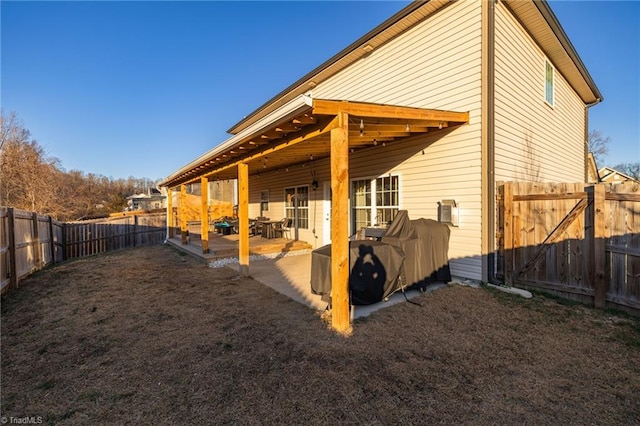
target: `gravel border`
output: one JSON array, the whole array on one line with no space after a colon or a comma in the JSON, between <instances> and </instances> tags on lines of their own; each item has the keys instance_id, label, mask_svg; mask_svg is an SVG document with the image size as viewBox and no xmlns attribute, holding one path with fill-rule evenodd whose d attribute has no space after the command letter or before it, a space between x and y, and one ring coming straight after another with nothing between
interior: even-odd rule
<instances>
[{"instance_id":1,"label":"gravel border","mask_svg":"<svg viewBox=\"0 0 640 426\"><path fill-rule=\"evenodd\" d=\"M295 256L307 254L311 253L311 249L306 249L302 250L298 250L287 252L283 252L263 254L249 255L249 262L253 262L266 260L277 259L285 257ZM215 260L208 263L209 268L221 268L230 265L239 263L238 257L229 257Z\"/></svg>"}]
</instances>

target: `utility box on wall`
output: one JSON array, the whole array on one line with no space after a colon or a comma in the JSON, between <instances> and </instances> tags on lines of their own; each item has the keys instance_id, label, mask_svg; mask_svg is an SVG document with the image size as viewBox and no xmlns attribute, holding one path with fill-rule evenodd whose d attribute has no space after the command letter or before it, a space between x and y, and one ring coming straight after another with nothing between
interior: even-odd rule
<instances>
[{"instance_id":1,"label":"utility box on wall","mask_svg":"<svg viewBox=\"0 0 640 426\"><path fill-rule=\"evenodd\" d=\"M439 204L438 211L438 220L439 222L448 224L452 226L458 226L458 218L459 214L458 207L455 200L443 200L438 203Z\"/></svg>"}]
</instances>

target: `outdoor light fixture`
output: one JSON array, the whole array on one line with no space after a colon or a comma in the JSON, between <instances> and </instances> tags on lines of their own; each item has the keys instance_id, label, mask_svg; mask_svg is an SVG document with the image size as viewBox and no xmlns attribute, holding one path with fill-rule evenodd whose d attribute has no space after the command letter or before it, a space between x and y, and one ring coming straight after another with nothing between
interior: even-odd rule
<instances>
[{"instance_id":1,"label":"outdoor light fixture","mask_svg":"<svg viewBox=\"0 0 640 426\"><path fill-rule=\"evenodd\" d=\"M374 137L373 141L373 145L376 146L377 146L377 141Z\"/></svg>"},{"instance_id":2,"label":"outdoor light fixture","mask_svg":"<svg viewBox=\"0 0 640 426\"><path fill-rule=\"evenodd\" d=\"M410 132L410 126L408 122L406 125L406 132Z\"/></svg>"},{"instance_id":3,"label":"outdoor light fixture","mask_svg":"<svg viewBox=\"0 0 640 426\"><path fill-rule=\"evenodd\" d=\"M362 119L361 118L360 127L360 136L363 136L364 134L364 124Z\"/></svg>"},{"instance_id":4,"label":"outdoor light fixture","mask_svg":"<svg viewBox=\"0 0 640 426\"><path fill-rule=\"evenodd\" d=\"M443 128L443 124L441 121L439 124L439 129L441 130Z\"/></svg>"},{"instance_id":5,"label":"outdoor light fixture","mask_svg":"<svg viewBox=\"0 0 640 426\"><path fill-rule=\"evenodd\" d=\"M313 156L312 153L309 157L310 161L313 161Z\"/></svg>"}]
</instances>

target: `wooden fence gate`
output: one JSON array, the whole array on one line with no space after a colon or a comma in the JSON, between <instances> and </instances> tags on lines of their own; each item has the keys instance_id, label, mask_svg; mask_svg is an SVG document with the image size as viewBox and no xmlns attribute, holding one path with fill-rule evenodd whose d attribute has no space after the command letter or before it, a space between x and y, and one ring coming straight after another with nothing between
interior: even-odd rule
<instances>
[{"instance_id":1,"label":"wooden fence gate","mask_svg":"<svg viewBox=\"0 0 640 426\"><path fill-rule=\"evenodd\" d=\"M556 183L503 183L499 185L498 240L499 253L497 274L502 275L506 284L547 291L560 296L601 307L612 306L628 308L640 313L640 186L636 184L599 184L595 185Z\"/></svg>"}]
</instances>

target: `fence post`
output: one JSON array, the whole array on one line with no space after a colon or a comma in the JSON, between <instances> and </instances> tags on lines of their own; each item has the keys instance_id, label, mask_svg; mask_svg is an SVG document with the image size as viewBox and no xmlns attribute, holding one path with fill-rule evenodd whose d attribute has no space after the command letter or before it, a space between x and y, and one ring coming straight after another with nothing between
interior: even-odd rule
<instances>
[{"instance_id":1,"label":"fence post","mask_svg":"<svg viewBox=\"0 0 640 426\"><path fill-rule=\"evenodd\" d=\"M50 238L50 240L51 263L54 264L56 263L56 249L54 236L53 225L53 220L51 216L48 216L48 230Z\"/></svg>"},{"instance_id":2,"label":"fence post","mask_svg":"<svg viewBox=\"0 0 640 426\"><path fill-rule=\"evenodd\" d=\"M10 262L10 280L9 289L18 289L18 283L17 263L16 254L15 229L15 223L14 208L8 208L8 214L7 218L8 226L9 250Z\"/></svg>"},{"instance_id":3,"label":"fence post","mask_svg":"<svg viewBox=\"0 0 640 426\"><path fill-rule=\"evenodd\" d=\"M513 286L514 258L513 235L513 186L510 182L503 185L503 198L502 202L504 207L503 215L503 233L504 263L504 275L505 285L509 286Z\"/></svg>"},{"instance_id":4,"label":"fence post","mask_svg":"<svg viewBox=\"0 0 640 426\"><path fill-rule=\"evenodd\" d=\"M67 252L69 248L68 244L67 243L67 224L63 222L62 227L62 245L63 261L66 261L68 257L68 253Z\"/></svg>"},{"instance_id":5,"label":"fence post","mask_svg":"<svg viewBox=\"0 0 640 426\"><path fill-rule=\"evenodd\" d=\"M589 217L591 223L586 224L591 229L587 235L587 239L589 258L589 275L590 285L594 290L594 305L598 308L604 308L606 304L606 293L607 291L605 277L605 191L604 184L596 184L586 188L589 199L589 208L593 209L585 217Z\"/></svg>"},{"instance_id":6,"label":"fence post","mask_svg":"<svg viewBox=\"0 0 640 426\"><path fill-rule=\"evenodd\" d=\"M138 224L138 214L134 215L133 237L133 247L135 247L137 246L137 242Z\"/></svg>"},{"instance_id":7,"label":"fence post","mask_svg":"<svg viewBox=\"0 0 640 426\"><path fill-rule=\"evenodd\" d=\"M34 212L33 211L32 216L33 225L32 223L33 235L33 240L32 244L34 251L34 265L37 271L42 268L41 255L40 251L41 251L39 235L38 218L38 213Z\"/></svg>"}]
</instances>

